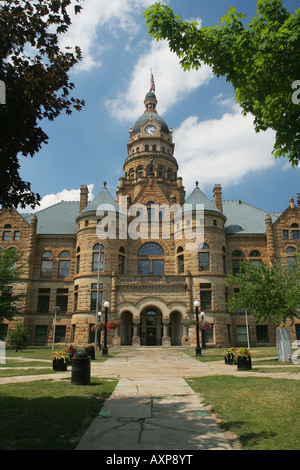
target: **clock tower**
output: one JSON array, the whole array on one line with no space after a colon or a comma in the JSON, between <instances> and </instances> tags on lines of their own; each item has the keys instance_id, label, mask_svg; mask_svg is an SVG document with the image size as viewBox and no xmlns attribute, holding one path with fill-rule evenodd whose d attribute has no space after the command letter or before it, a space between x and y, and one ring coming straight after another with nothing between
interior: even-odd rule
<instances>
[{"instance_id":1,"label":"clock tower","mask_svg":"<svg viewBox=\"0 0 300 470\"><path fill-rule=\"evenodd\" d=\"M124 177L120 178L117 193L118 203L124 210L124 197L127 197L127 206L134 203L138 203L147 204L149 200L156 204L172 204L176 203L182 205L184 201L185 192L182 186L182 178L177 176L178 168L178 164L174 156L173 132L171 127L168 127L164 120L157 112L157 97L151 89L146 95L144 102L145 109L143 114L129 130L129 141L127 145L128 155L123 165Z\"/></svg>"}]
</instances>

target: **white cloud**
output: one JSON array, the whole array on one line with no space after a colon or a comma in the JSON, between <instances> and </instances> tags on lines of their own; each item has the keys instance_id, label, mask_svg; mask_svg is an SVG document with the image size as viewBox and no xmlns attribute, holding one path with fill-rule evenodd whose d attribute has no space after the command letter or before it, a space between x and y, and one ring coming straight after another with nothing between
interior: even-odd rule
<instances>
[{"instance_id":1,"label":"white cloud","mask_svg":"<svg viewBox=\"0 0 300 470\"><path fill-rule=\"evenodd\" d=\"M187 192L191 191L195 186L195 181L198 180L201 188L210 187L216 183L220 183L224 187L240 184L242 179L250 172L257 172L271 167L275 164L275 160L271 153L273 149L275 135L273 131L258 133L254 132L253 119L251 115L243 116L235 104L233 112L224 114L221 119L217 119L200 122L197 116L192 116L185 120L178 129L174 129L175 155L180 167L180 175L183 179Z\"/></svg>"},{"instance_id":2,"label":"white cloud","mask_svg":"<svg viewBox=\"0 0 300 470\"><path fill-rule=\"evenodd\" d=\"M133 71L128 89L119 93L119 94L114 100L108 100L106 104L111 114L121 121L125 119L131 122L141 114L141 96L145 96L150 88L150 69L152 68L155 80L157 97L159 101L158 108L158 112L162 115L169 109L194 90L207 83L213 76L210 68L205 65L197 71L195 70L184 72L180 65L179 60L176 54L170 51L167 41L151 41L150 52L141 55Z\"/></svg>"},{"instance_id":3,"label":"white cloud","mask_svg":"<svg viewBox=\"0 0 300 470\"><path fill-rule=\"evenodd\" d=\"M65 189L55 194L48 194L43 197L40 202L40 205L36 207L35 212L39 211L58 203L62 201L80 201L80 189L72 189L70 190ZM89 200L91 200L95 197L93 193L94 184L88 185L89 195ZM19 209L20 212L33 212L31 208L29 207L23 209Z\"/></svg>"},{"instance_id":4,"label":"white cloud","mask_svg":"<svg viewBox=\"0 0 300 470\"><path fill-rule=\"evenodd\" d=\"M72 24L68 31L61 39L61 46L69 46L73 47L77 45L81 48L83 55L83 60L76 67L76 71L88 71L101 65L101 52L105 49L110 47L107 35L102 29L107 26L109 33L113 36L118 36L120 32L127 32L130 38L135 35L141 30L141 19L139 16L145 9L155 2L151 0L85 0L80 14L75 15L73 4L69 13L72 20Z\"/></svg>"}]
</instances>

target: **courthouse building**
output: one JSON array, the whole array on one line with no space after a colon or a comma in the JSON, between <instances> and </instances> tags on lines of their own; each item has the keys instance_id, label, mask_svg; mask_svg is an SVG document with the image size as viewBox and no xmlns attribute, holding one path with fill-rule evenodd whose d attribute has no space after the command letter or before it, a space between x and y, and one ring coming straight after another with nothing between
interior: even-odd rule
<instances>
[{"instance_id":1,"label":"courthouse building","mask_svg":"<svg viewBox=\"0 0 300 470\"><path fill-rule=\"evenodd\" d=\"M205 195L196 181L191 195L186 195L175 156L172 129L157 112L157 98L151 90L144 99L144 113L129 130L128 155L124 163L124 175L120 179L115 198L105 186L93 200L89 202L87 185L81 185L80 201L59 203L33 214L23 214L12 208L0 210L0 249L7 250L14 247L24 253L22 282L13 288L28 294L20 308L20 317L5 325L2 340L17 321L23 321L29 332L31 345L52 344L54 324L54 308L58 307L55 332L55 343L86 345L95 341L90 328L95 324L97 310L103 310L103 301L109 301L108 317L118 322L118 329L110 331L109 342L118 345L164 346L195 345L195 329L187 324L194 314L194 301L200 301L199 312L203 312L211 327L206 334L207 346L235 346L247 344L245 315L230 314L226 309L226 302L234 291L226 287L226 274L236 273L242 259L269 264L275 260L283 266L290 267L300 249L300 206L299 195L291 196L283 213L268 213L241 200L223 201L221 184L215 184L212 195ZM275 345L275 327L269 323L258 324L248 315L250 345ZM198 214L204 227L201 240L197 238L191 249L191 234L195 233ZM300 320L290 327L290 340L300 339ZM98 297L99 309L95 306Z\"/></svg>"}]
</instances>

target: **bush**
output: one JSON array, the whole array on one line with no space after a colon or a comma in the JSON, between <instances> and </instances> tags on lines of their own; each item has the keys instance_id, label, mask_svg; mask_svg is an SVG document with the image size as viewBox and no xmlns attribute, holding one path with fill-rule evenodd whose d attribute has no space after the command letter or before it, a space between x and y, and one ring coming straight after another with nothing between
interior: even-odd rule
<instances>
[{"instance_id":1,"label":"bush","mask_svg":"<svg viewBox=\"0 0 300 470\"><path fill-rule=\"evenodd\" d=\"M26 329L25 328L23 323L18 323L15 328L10 331L8 340L8 344L11 346L15 347L16 353L19 349L23 349L27 345L29 337L29 335Z\"/></svg>"}]
</instances>

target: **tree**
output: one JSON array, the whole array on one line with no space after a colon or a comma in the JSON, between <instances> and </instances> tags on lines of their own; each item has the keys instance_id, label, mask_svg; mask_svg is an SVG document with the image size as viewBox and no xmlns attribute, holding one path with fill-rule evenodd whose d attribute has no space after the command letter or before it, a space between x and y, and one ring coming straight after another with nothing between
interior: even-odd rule
<instances>
[{"instance_id":1,"label":"tree","mask_svg":"<svg viewBox=\"0 0 300 470\"><path fill-rule=\"evenodd\" d=\"M265 266L262 262L258 265L251 262L241 262L239 273L235 276L227 275L226 279L229 286L238 286L239 290L231 299L227 304L228 310L234 312L242 312L246 308L255 318L257 322L272 322L276 327L281 324L285 324L288 319L292 321L298 316L297 311L300 307L300 256L297 254L295 265L292 270L278 266L275 261L272 265Z\"/></svg>"},{"instance_id":2,"label":"tree","mask_svg":"<svg viewBox=\"0 0 300 470\"><path fill-rule=\"evenodd\" d=\"M22 270L22 266L15 266L21 259L23 255L14 248L10 248L4 252L0 252L0 325L3 321L3 319L11 320L16 314L19 314L19 303L25 298L25 294L21 293L17 294L13 294L13 286L20 281Z\"/></svg>"},{"instance_id":3,"label":"tree","mask_svg":"<svg viewBox=\"0 0 300 470\"><path fill-rule=\"evenodd\" d=\"M70 91L74 88L74 84L70 82L68 72L81 58L81 52L79 47L75 47L73 52L68 46L62 51L59 44L60 35L66 32L71 24L71 20L67 10L73 1L79 3L85 0L9 0L1 2L0 10L0 78L6 85L6 104L0 106L0 203L4 208L11 205L24 207L29 204L33 209L40 200L40 195L32 192L30 182L23 181L19 173L20 166L19 156L34 156L44 144L48 143L48 137L41 127L41 120L46 119L52 121L64 111L69 114L74 110L81 110L85 101L70 97ZM80 12L80 5L75 5L76 13Z\"/></svg>"},{"instance_id":4,"label":"tree","mask_svg":"<svg viewBox=\"0 0 300 470\"><path fill-rule=\"evenodd\" d=\"M29 337L29 335L26 329L25 328L23 323L17 323L16 327L10 331L8 340L8 344L11 346L15 347L17 353L18 349L22 349L27 345Z\"/></svg>"},{"instance_id":5,"label":"tree","mask_svg":"<svg viewBox=\"0 0 300 470\"><path fill-rule=\"evenodd\" d=\"M236 100L241 107L243 114L251 113L254 117L254 126L257 133L272 128L275 132L275 142L273 152L275 158L287 155L292 166L297 165L300 161L300 101L297 97L300 92L300 8L293 14L289 13L280 0L257 0L256 16L245 26L245 15L237 12L235 8L230 8L226 16L221 19L219 25L211 27L201 27L195 22L183 21L179 15L175 15L173 9L159 3L151 6L144 14L150 35L158 40L167 39L171 50L177 54L184 70L199 69L202 63L209 65L216 76L225 76L227 81L233 85Z\"/></svg>"}]
</instances>

